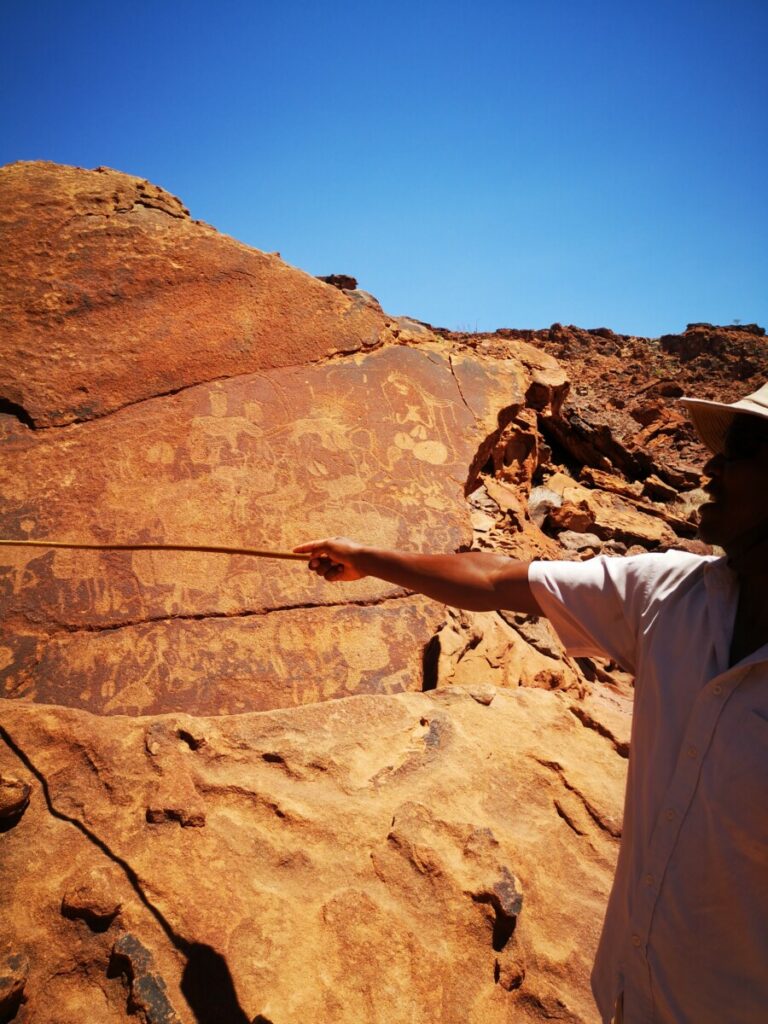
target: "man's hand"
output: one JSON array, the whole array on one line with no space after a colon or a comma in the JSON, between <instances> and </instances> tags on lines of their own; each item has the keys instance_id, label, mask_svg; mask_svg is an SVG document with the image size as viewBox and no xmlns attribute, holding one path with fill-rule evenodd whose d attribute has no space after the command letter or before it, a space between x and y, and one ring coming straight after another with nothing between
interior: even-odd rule
<instances>
[{"instance_id":1,"label":"man's hand","mask_svg":"<svg viewBox=\"0 0 768 1024\"><path fill-rule=\"evenodd\" d=\"M330 539L319 540L303 544L293 549L295 553L308 553L310 557L308 565L309 569L330 582L349 582L360 579L368 574L361 569L359 563L363 546L345 538L338 537Z\"/></svg>"}]
</instances>

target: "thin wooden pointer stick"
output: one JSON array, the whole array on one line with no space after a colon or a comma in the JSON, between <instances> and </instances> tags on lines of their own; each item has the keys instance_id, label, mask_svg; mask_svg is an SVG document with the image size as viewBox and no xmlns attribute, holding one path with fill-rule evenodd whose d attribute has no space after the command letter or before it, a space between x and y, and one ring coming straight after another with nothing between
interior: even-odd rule
<instances>
[{"instance_id":1,"label":"thin wooden pointer stick","mask_svg":"<svg viewBox=\"0 0 768 1024\"><path fill-rule=\"evenodd\" d=\"M189 551L250 556L260 558L307 561L311 555L284 551L266 550L220 546L149 543L133 544L81 543L39 540L16 540L0 539L0 545L11 546L22 546L52 548L136 551L140 550L157 551Z\"/></svg>"}]
</instances>

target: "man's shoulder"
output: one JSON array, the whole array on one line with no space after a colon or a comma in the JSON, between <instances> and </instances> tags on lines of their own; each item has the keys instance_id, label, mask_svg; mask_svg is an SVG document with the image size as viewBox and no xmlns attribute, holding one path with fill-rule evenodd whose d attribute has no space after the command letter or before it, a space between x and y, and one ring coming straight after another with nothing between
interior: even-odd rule
<instances>
[{"instance_id":1,"label":"man's shoulder","mask_svg":"<svg viewBox=\"0 0 768 1024\"><path fill-rule=\"evenodd\" d=\"M648 552L643 554L616 558L612 561L623 563L629 571L633 571L639 575L660 576L674 576L683 578L696 573L702 573L709 565L725 561L713 555L703 555L675 549L669 549L662 552Z\"/></svg>"},{"instance_id":2,"label":"man's shoulder","mask_svg":"<svg viewBox=\"0 0 768 1024\"><path fill-rule=\"evenodd\" d=\"M582 562L560 560L531 562L531 568L538 574L553 574L576 577L603 574L613 579L629 577L638 582L646 580L658 582L662 580L680 581L690 576L701 573L710 565L725 561L715 556L694 554L686 551L670 549L663 552L647 552L639 555L623 556L600 555Z\"/></svg>"},{"instance_id":3,"label":"man's shoulder","mask_svg":"<svg viewBox=\"0 0 768 1024\"><path fill-rule=\"evenodd\" d=\"M629 556L598 556L583 562L557 561L539 561L531 563L529 579L537 590L545 588L559 594L561 600L571 602L583 593L588 601L598 593L607 598L612 593L622 604L634 607L639 612L678 596L703 583L704 575L708 568L726 560L710 556L672 549L662 552L652 552Z\"/></svg>"}]
</instances>

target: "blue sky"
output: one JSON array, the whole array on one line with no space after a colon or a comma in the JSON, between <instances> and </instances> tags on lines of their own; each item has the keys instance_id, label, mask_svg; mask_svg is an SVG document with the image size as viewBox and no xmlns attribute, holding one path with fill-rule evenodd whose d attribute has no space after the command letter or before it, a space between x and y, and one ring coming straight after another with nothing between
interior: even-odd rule
<instances>
[{"instance_id":1,"label":"blue sky","mask_svg":"<svg viewBox=\"0 0 768 1024\"><path fill-rule=\"evenodd\" d=\"M581 0L303 2L299 0L97 3L90 0L0 0L0 160L45 159L88 167L107 165L149 179L181 197L195 217L314 274L349 273L388 310L452 328L543 327L557 321L652 336L682 330L688 321L768 323L768 73L768 4L763 0L647 0L643 4Z\"/></svg>"}]
</instances>

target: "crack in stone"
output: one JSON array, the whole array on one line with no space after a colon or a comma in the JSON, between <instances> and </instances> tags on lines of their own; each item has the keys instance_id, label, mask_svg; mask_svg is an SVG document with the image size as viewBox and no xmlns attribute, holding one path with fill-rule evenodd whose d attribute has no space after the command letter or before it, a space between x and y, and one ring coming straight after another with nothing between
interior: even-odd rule
<instances>
[{"instance_id":1,"label":"crack in stone","mask_svg":"<svg viewBox=\"0 0 768 1024\"><path fill-rule=\"evenodd\" d=\"M448 361L451 373L455 382L462 401L465 406L477 422L478 417L467 401L462 390L460 383L455 371L451 353L448 353Z\"/></svg>"},{"instance_id":2,"label":"crack in stone","mask_svg":"<svg viewBox=\"0 0 768 1024\"><path fill-rule=\"evenodd\" d=\"M534 760L542 766L554 772L560 779L565 788L579 798L588 814L600 829L616 839L620 839L622 834L621 829L617 829L608 822L604 820L600 813L575 786L566 777L562 766L558 762L539 758L534 756ZM558 808L558 815L563 816L559 807Z\"/></svg>"},{"instance_id":3,"label":"crack in stone","mask_svg":"<svg viewBox=\"0 0 768 1024\"><path fill-rule=\"evenodd\" d=\"M584 727L592 729L602 736L610 741L619 756L626 759L629 758L630 744L620 740L604 725L591 716L587 710L576 705L571 705L568 710L581 722Z\"/></svg>"},{"instance_id":4,"label":"crack in stone","mask_svg":"<svg viewBox=\"0 0 768 1024\"><path fill-rule=\"evenodd\" d=\"M34 421L28 412L20 405L0 399L0 412L15 416L21 424L40 434L64 430L104 419L139 405L174 396L183 392L215 383L226 381L235 381L242 378L298 369L304 367L316 367L350 360L362 352L366 354L386 348L403 347L396 344L379 341L370 345L362 345L353 349L338 350L317 358L298 363L289 363L281 366L252 368L239 373L223 374L182 384L178 387L144 396L101 412L95 412L85 417L75 417L62 423L40 424ZM3 409L2 405L4 401L6 405L15 407Z\"/></svg>"},{"instance_id":5,"label":"crack in stone","mask_svg":"<svg viewBox=\"0 0 768 1024\"><path fill-rule=\"evenodd\" d=\"M364 599L322 603L298 603L259 609L252 609L234 612L210 612L155 616L115 623L97 624L73 624L50 619L46 625L52 627L47 632L43 626L44 634L49 638L59 632L68 635L110 632L145 625L182 621L199 621L264 617L272 614L317 609L353 607L363 608L379 606L390 602L404 600L415 596L415 592L401 590L401 592L379 598ZM38 627L42 624L35 623Z\"/></svg>"},{"instance_id":6,"label":"crack in stone","mask_svg":"<svg viewBox=\"0 0 768 1024\"><path fill-rule=\"evenodd\" d=\"M554 799L554 805L558 814L575 833L580 836L586 836L585 832L578 828L574 821L567 813L558 799Z\"/></svg>"},{"instance_id":7,"label":"crack in stone","mask_svg":"<svg viewBox=\"0 0 768 1024\"><path fill-rule=\"evenodd\" d=\"M131 401L117 407L113 408L81 418L74 418L64 423L57 423L42 425L34 423L33 428L39 433L62 430L101 420L130 408L149 402L172 396L191 389L220 381L235 379L241 376L247 376L255 370L248 373L216 376L199 381L195 381L166 391L160 392Z\"/></svg>"},{"instance_id":8,"label":"crack in stone","mask_svg":"<svg viewBox=\"0 0 768 1024\"><path fill-rule=\"evenodd\" d=\"M143 905L149 910L173 945L183 952L188 943L177 934L161 912L150 900L144 891L137 873L130 864L112 850L107 843L96 834L83 822L56 808L53 803L47 778L10 734L5 726L0 725L0 736L8 747L40 784L48 811L52 816L75 827L103 854L120 868Z\"/></svg>"},{"instance_id":9,"label":"crack in stone","mask_svg":"<svg viewBox=\"0 0 768 1024\"><path fill-rule=\"evenodd\" d=\"M210 946L188 940L176 931L161 911L148 897L134 868L83 822L54 806L47 778L4 726L0 725L0 736L8 748L37 780L40 785L48 812L53 817L73 826L106 857L120 868L137 897L156 921L171 944L187 961L181 984L181 991L198 1024L215 1024L225 1018L229 1024L249 1024L250 1019L239 1004L232 979L225 958Z\"/></svg>"}]
</instances>

